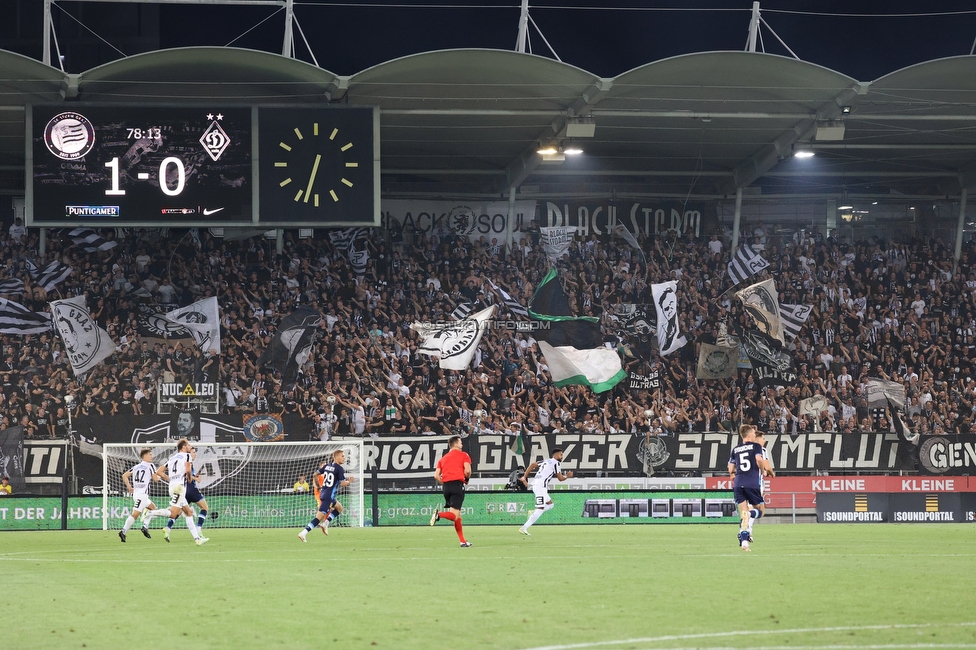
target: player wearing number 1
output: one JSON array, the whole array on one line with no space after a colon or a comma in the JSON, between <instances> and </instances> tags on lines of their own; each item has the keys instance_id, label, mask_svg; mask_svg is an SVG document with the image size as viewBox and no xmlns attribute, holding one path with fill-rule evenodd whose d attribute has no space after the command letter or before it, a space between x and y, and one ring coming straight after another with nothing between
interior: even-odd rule
<instances>
[{"instance_id":1,"label":"player wearing number 1","mask_svg":"<svg viewBox=\"0 0 976 650\"><path fill-rule=\"evenodd\" d=\"M315 517L310 521L298 535L301 542L306 542L307 533L324 522L323 532L328 536L328 524L341 514L343 507L335 498L339 487L346 487L354 481L354 476L346 477L342 465L344 461L344 451L340 449L334 452L332 462L326 464L324 460L317 473L322 476L322 489L320 495L319 507Z\"/></svg>"},{"instance_id":2,"label":"player wearing number 1","mask_svg":"<svg viewBox=\"0 0 976 650\"><path fill-rule=\"evenodd\" d=\"M156 474L156 467L152 462L152 452L149 448L145 448L140 451L141 462L125 472L122 476L127 492L133 494L133 508L130 514L126 519L122 528L118 533L122 543L126 542L126 535L142 511L155 510L156 507L148 493L152 480L159 481L159 477ZM145 519L142 525L141 531L145 537L151 538L148 528L149 519Z\"/></svg>"},{"instance_id":3,"label":"player wearing number 1","mask_svg":"<svg viewBox=\"0 0 976 650\"><path fill-rule=\"evenodd\" d=\"M763 512L759 505L764 503L762 492L762 476L770 471L763 448L756 440L756 427L752 425L743 425L739 427L740 444L732 449L728 465L729 474L733 481L734 498L740 513L740 531L737 538L743 551L750 551L752 521L761 517Z\"/></svg>"}]
</instances>

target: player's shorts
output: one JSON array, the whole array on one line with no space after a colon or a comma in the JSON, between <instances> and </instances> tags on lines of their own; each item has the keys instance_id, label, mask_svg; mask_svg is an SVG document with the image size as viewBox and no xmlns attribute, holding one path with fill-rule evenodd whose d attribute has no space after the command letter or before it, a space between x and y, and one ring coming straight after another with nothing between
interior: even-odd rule
<instances>
[{"instance_id":1,"label":"player's shorts","mask_svg":"<svg viewBox=\"0 0 976 650\"><path fill-rule=\"evenodd\" d=\"M448 481L443 484L443 491L445 499L445 506L449 509L461 509L463 504L465 493L464 482L459 480L457 481Z\"/></svg>"},{"instance_id":2,"label":"player's shorts","mask_svg":"<svg viewBox=\"0 0 976 650\"><path fill-rule=\"evenodd\" d=\"M186 489L185 485L181 494L177 495L173 494L173 489L176 484L170 484L170 498L169 507L177 507L182 509L184 506L188 505L187 498Z\"/></svg>"},{"instance_id":3,"label":"player's shorts","mask_svg":"<svg viewBox=\"0 0 976 650\"><path fill-rule=\"evenodd\" d=\"M321 500L319 504L318 511L327 514L331 511L333 507L338 501L334 498L328 500Z\"/></svg>"},{"instance_id":4,"label":"player's shorts","mask_svg":"<svg viewBox=\"0 0 976 650\"><path fill-rule=\"evenodd\" d=\"M754 488L735 486L733 489L735 502L737 505L747 501L751 505L758 505L764 503L764 499L762 494L760 488Z\"/></svg>"},{"instance_id":5,"label":"player's shorts","mask_svg":"<svg viewBox=\"0 0 976 650\"><path fill-rule=\"evenodd\" d=\"M534 483L532 489L535 496L535 507L541 509L551 500L547 487L543 485L537 486Z\"/></svg>"},{"instance_id":6,"label":"player's shorts","mask_svg":"<svg viewBox=\"0 0 976 650\"><path fill-rule=\"evenodd\" d=\"M140 512L146 510L148 506L152 504L151 497L147 494L133 494L133 510L140 511Z\"/></svg>"},{"instance_id":7,"label":"player's shorts","mask_svg":"<svg viewBox=\"0 0 976 650\"><path fill-rule=\"evenodd\" d=\"M197 503L201 501L205 498L200 492L196 484L191 482L186 488L185 492L186 498L187 503Z\"/></svg>"}]
</instances>

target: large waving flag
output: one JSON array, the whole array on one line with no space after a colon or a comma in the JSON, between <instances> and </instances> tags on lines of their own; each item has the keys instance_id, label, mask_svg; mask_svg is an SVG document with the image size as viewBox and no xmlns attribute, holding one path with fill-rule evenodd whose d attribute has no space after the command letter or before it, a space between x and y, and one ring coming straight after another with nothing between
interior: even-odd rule
<instances>
[{"instance_id":1,"label":"large waving flag","mask_svg":"<svg viewBox=\"0 0 976 650\"><path fill-rule=\"evenodd\" d=\"M505 306L509 311L518 316L527 317L529 316L527 309L507 292L502 288L489 279L488 281L492 288L499 293Z\"/></svg>"},{"instance_id":2,"label":"large waving flag","mask_svg":"<svg viewBox=\"0 0 976 650\"><path fill-rule=\"evenodd\" d=\"M757 383L762 387L779 386L790 386L798 384L798 376L794 368L793 361L790 355L782 350L780 342L756 330L747 330L741 334L741 344L750 360Z\"/></svg>"},{"instance_id":3,"label":"large waving flag","mask_svg":"<svg viewBox=\"0 0 976 650\"><path fill-rule=\"evenodd\" d=\"M183 326L190 332L201 351L220 354L220 326L218 301L215 296L166 313L166 318Z\"/></svg>"},{"instance_id":4,"label":"large waving flag","mask_svg":"<svg viewBox=\"0 0 976 650\"><path fill-rule=\"evenodd\" d=\"M86 299L83 295L50 303L54 325L62 339L69 359L76 376L84 375L96 365L116 351L116 346L106 331L98 326L92 319L86 303Z\"/></svg>"},{"instance_id":5,"label":"large waving flag","mask_svg":"<svg viewBox=\"0 0 976 650\"><path fill-rule=\"evenodd\" d=\"M578 229L576 226L562 226L558 227L540 227L540 242L547 257L552 263L558 262L568 250L571 243Z\"/></svg>"},{"instance_id":6,"label":"large waving flag","mask_svg":"<svg viewBox=\"0 0 976 650\"><path fill-rule=\"evenodd\" d=\"M18 278L7 278L9 279L0 280L0 295L22 294L24 291L24 281Z\"/></svg>"},{"instance_id":7,"label":"large waving flag","mask_svg":"<svg viewBox=\"0 0 976 650\"><path fill-rule=\"evenodd\" d=\"M27 260L27 268L31 276L39 286L43 287L47 291L52 291L58 284L69 276L72 271L72 267L63 264L57 260L53 260L42 268L38 268L34 262Z\"/></svg>"},{"instance_id":8,"label":"large waving flag","mask_svg":"<svg viewBox=\"0 0 976 650\"><path fill-rule=\"evenodd\" d=\"M556 386L575 385L587 385L596 392L602 392L610 389L626 377L619 356L615 351L604 346L598 319L591 317L573 317L568 299L555 270L550 270L536 289L528 308L530 317L541 322L534 335L546 360L552 379Z\"/></svg>"},{"instance_id":9,"label":"large waving flag","mask_svg":"<svg viewBox=\"0 0 976 650\"><path fill-rule=\"evenodd\" d=\"M734 377L738 360L738 347L721 346L701 343L696 375L698 379L706 380L725 379Z\"/></svg>"},{"instance_id":10,"label":"large waving flag","mask_svg":"<svg viewBox=\"0 0 976 650\"><path fill-rule=\"evenodd\" d=\"M413 323L410 328L418 332L423 340L417 352L427 355L439 357L439 367L443 369L456 370L464 370L469 366L486 328L486 324L493 314L496 308L492 305L461 320L450 324Z\"/></svg>"},{"instance_id":11,"label":"large waving flag","mask_svg":"<svg viewBox=\"0 0 976 650\"><path fill-rule=\"evenodd\" d=\"M737 285L769 266L768 262L748 245L742 245L728 264L727 269L730 279L733 285Z\"/></svg>"},{"instance_id":12,"label":"large waving flag","mask_svg":"<svg viewBox=\"0 0 976 650\"><path fill-rule=\"evenodd\" d=\"M309 307L300 307L282 320L269 346L264 351L259 360L259 365L269 364L282 375L282 392L290 392L297 382L298 376L310 355L316 334L322 322L322 316L318 311Z\"/></svg>"},{"instance_id":13,"label":"large waving flag","mask_svg":"<svg viewBox=\"0 0 976 650\"><path fill-rule=\"evenodd\" d=\"M81 227L70 230L69 234L74 244L83 248L86 252L105 251L109 250L117 246L119 242L112 240L107 240L94 230L90 228Z\"/></svg>"},{"instance_id":14,"label":"large waving flag","mask_svg":"<svg viewBox=\"0 0 976 650\"><path fill-rule=\"evenodd\" d=\"M804 324L809 318L812 311L812 306L806 305L779 304L780 310L781 322L784 334L788 335L792 338L796 338Z\"/></svg>"},{"instance_id":15,"label":"large waving flag","mask_svg":"<svg viewBox=\"0 0 976 650\"><path fill-rule=\"evenodd\" d=\"M765 334L777 340L781 343L785 343L778 299L778 295L773 279L767 279L739 291L735 294L741 301L746 312L751 316L759 330Z\"/></svg>"},{"instance_id":16,"label":"large waving flag","mask_svg":"<svg viewBox=\"0 0 976 650\"><path fill-rule=\"evenodd\" d=\"M52 320L49 314L32 312L24 306L0 297L0 333L5 334L22 335L51 332L52 327Z\"/></svg>"},{"instance_id":17,"label":"large waving flag","mask_svg":"<svg viewBox=\"0 0 976 650\"><path fill-rule=\"evenodd\" d=\"M657 334L660 354L664 357L687 344L687 340L680 332L678 316L677 284L676 280L663 283L651 285L652 295L657 315Z\"/></svg>"}]
</instances>

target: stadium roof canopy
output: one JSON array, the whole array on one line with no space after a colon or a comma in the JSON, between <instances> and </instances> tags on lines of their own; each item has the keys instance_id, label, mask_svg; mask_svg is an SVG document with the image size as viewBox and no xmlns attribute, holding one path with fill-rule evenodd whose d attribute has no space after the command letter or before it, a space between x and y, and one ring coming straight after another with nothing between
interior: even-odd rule
<instances>
[{"instance_id":1,"label":"stadium roof canopy","mask_svg":"<svg viewBox=\"0 0 976 650\"><path fill-rule=\"evenodd\" d=\"M558 198L630 196L726 197L740 187L765 196L953 197L976 181L976 55L941 59L908 67L871 82L861 82L823 67L776 55L734 51L697 53L656 61L609 79L545 57L500 50L453 50L429 52L389 61L350 76L339 76L321 68L276 54L231 48L166 49L121 59L73 76L19 55L0 50L0 193L13 194L24 190L24 104L45 102L205 104L217 100L245 103L346 103L381 107L382 190L385 197L508 198L511 187L523 194ZM561 161L544 161L537 149L547 145L584 150ZM799 150L813 151L816 156L800 160L792 154Z\"/></svg>"}]
</instances>

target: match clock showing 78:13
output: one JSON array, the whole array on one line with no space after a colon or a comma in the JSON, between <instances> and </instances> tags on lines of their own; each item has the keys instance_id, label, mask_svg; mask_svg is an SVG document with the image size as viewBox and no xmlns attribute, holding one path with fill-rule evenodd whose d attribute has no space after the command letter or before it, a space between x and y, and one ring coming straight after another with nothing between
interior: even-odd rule
<instances>
[{"instance_id":1,"label":"match clock showing 78:13","mask_svg":"<svg viewBox=\"0 0 976 650\"><path fill-rule=\"evenodd\" d=\"M327 107L312 108L282 107L262 107L258 109L259 171L259 221L262 225L281 226L373 226L379 224L379 120L372 107Z\"/></svg>"}]
</instances>

